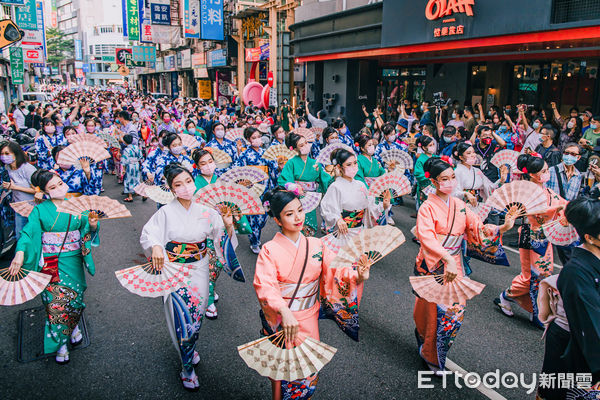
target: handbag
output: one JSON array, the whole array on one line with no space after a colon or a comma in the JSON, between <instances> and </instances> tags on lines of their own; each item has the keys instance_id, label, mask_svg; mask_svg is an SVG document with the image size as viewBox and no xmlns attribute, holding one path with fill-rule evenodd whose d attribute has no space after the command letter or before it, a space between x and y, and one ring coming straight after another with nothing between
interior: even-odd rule
<instances>
[{"instance_id":1,"label":"handbag","mask_svg":"<svg viewBox=\"0 0 600 400\"><path fill-rule=\"evenodd\" d=\"M297 293L299 289L306 269L308 257L309 249L309 244L306 238L306 251L302 270L298 281L296 287L290 300L288 304L288 308L290 308L294 301ZM273 335L275 333L269 324L266 318L262 309L258 311L261 321L263 329L264 330L260 333L266 336Z\"/></svg>"},{"instance_id":2,"label":"handbag","mask_svg":"<svg viewBox=\"0 0 600 400\"><path fill-rule=\"evenodd\" d=\"M68 235L72 216L70 213L66 232L58 254L56 255L44 257L44 265L42 268L41 273L43 273L51 276L50 283L55 283L60 281L59 273L58 268L58 258L62 251Z\"/></svg>"}]
</instances>

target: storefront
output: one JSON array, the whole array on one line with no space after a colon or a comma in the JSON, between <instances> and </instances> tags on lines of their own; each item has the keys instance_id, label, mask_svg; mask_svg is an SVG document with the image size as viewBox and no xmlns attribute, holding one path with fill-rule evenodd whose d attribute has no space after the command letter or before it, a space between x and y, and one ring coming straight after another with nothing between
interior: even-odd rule
<instances>
[{"instance_id":1,"label":"storefront","mask_svg":"<svg viewBox=\"0 0 600 400\"><path fill-rule=\"evenodd\" d=\"M362 122L361 107L363 103L371 109L378 104L388 111L394 110L401 99L406 98L417 101L433 99L433 93L440 92L463 105L473 105L479 102L485 106L523 103L547 108L551 102L556 102L564 114L573 106L600 111L600 82L597 77L600 57L600 2L583 2L579 0L506 0L502 2L478 0L417 0L397 2L381 2L298 22L291 27L295 34L293 42L295 61L307 64L307 97L319 108L325 108L331 117L345 114L352 129Z\"/></svg>"}]
</instances>

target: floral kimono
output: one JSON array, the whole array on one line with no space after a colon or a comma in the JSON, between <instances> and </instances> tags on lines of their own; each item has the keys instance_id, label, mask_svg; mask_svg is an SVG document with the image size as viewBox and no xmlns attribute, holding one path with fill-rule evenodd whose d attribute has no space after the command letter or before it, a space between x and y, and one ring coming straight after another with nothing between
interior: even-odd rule
<instances>
[{"instance_id":1,"label":"floral kimono","mask_svg":"<svg viewBox=\"0 0 600 400\"><path fill-rule=\"evenodd\" d=\"M276 161L264 159L262 156L265 150L261 148L258 151L251 147L250 147L238 157L232 165L237 166L252 166L260 169L267 173L268 177L266 184L265 192L270 190L274 186L277 181L278 169L278 165ZM266 223L267 217L267 213L260 215L250 215L248 218L252 232L249 236L250 244L252 246L259 246L261 233Z\"/></svg>"},{"instance_id":2,"label":"floral kimono","mask_svg":"<svg viewBox=\"0 0 600 400\"><path fill-rule=\"evenodd\" d=\"M441 260L446 251L452 255L458 267L457 277L464 277L464 273L461 250L463 238L469 243L473 243L484 249L493 251L501 246L498 227L491 225L483 225L478 216L468 209L463 201L450 196L447 203L435 194L431 194L419 209L416 226L416 236L422 245L416 259L415 276L445 274L445 265ZM444 370L447 354L463 322L465 304L437 304L429 302L417 296L414 311L414 318L416 325L416 334L420 355L429 365Z\"/></svg>"},{"instance_id":3,"label":"floral kimono","mask_svg":"<svg viewBox=\"0 0 600 400\"><path fill-rule=\"evenodd\" d=\"M236 280L244 281L244 276L234 251L235 239L228 236L225 230L221 216L214 210L198 203L192 202L190 208L186 210L179 201L175 200L159 209L143 227L140 242L146 253L150 255L154 245L162 246L165 253L165 260L175 263L187 263L193 266L188 280L183 287L164 297L164 304L168 329L173 342L180 355L183 367L188 373L192 372L194 352L200 329L207 305L209 294L209 259L220 268L225 268L226 272Z\"/></svg>"},{"instance_id":4,"label":"floral kimono","mask_svg":"<svg viewBox=\"0 0 600 400\"><path fill-rule=\"evenodd\" d=\"M99 233L90 231L87 216L74 216L64 213L59 213L51 200L47 200L33 208L28 218L28 222L23 229L16 250L24 252L23 269L42 272L42 266L53 267L57 266L58 272L41 294L42 300L47 312L47 318L44 331L44 353L49 354L56 352L62 346L68 343L71 333L78 324L85 305L83 297L86 288L85 269L93 276L95 272L95 265L92 258L91 246L99 246Z\"/></svg>"},{"instance_id":5,"label":"floral kimono","mask_svg":"<svg viewBox=\"0 0 600 400\"><path fill-rule=\"evenodd\" d=\"M73 165L69 170L64 170L61 168L54 170L69 187L68 197L75 195L97 195L100 193L100 189L102 185L102 177L95 165L91 165L90 179L88 180L83 170L81 169L76 169Z\"/></svg>"},{"instance_id":6,"label":"floral kimono","mask_svg":"<svg viewBox=\"0 0 600 400\"><path fill-rule=\"evenodd\" d=\"M140 162L143 158L140 150L137 145L131 144L126 147L123 151L121 163L125 167L124 188L124 193L128 194L130 193L134 193L134 189L140 182Z\"/></svg>"},{"instance_id":7,"label":"floral kimono","mask_svg":"<svg viewBox=\"0 0 600 400\"><path fill-rule=\"evenodd\" d=\"M357 341L358 335L358 311L363 285L357 283L358 275L353 266L337 269L329 267L336 255L318 239L301 235L296 243L279 232L274 238L263 246L257 260L254 281L254 286L261 308L261 317L263 325L263 333L267 335L279 330L281 319L278 312L283 306L288 306L299 323L300 341L307 337L319 340L318 320L321 310L328 317L334 319L343 330ZM282 399L309 400L314 393L318 379L317 373L303 379L291 382L280 381ZM296 296L292 301L292 296L298 284L305 260L306 268Z\"/></svg>"},{"instance_id":8,"label":"floral kimono","mask_svg":"<svg viewBox=\"0 0 600 400\"><path fill-rule=\"evenodd\" d=\"M57 146L61 145L66 146L69 144L66 139L62 134L57 132L51 136L44 134L40 134L35 141L35 148L37 155L37 167L41 169L45 169L50 170L54 167L55 161L52 156L52 149Z\"/></svg>"},{"instance_id":9,"label":"floral kimono","mask_svg":"<svg viewBox=\"0 0 600 400\"><path fill-rule=\"evenodd\" d=\"M220 143L214 138L206 144L206 147L216 148L225 152L230 156L233 162L235 162L238 156L237 148L236 144L232 141L223 138L222 143Z\"/></svg>"},{"instance_id":10,"label":"floral kimono","mask_svg":"<svg viewBox=\"0 0 600 400\"><path fill-rule=\"evenodd\" d=\"M527 216L528 223L519 228L519 250L521 265L521 274L515 277L510 286L505 292L507 299L516 301L526 311L533 313L534 318L537 318L538 311L537 304L537 294L540 281L551 275L553 271L553 247L544 234L541 228L543 224L561 217L565 211L558 209L566 206L567 201L548 188L544 188L547 199L548 208L545 213Z\"/></svg>"},{"instance_id":11,"label":"floral kimono","mask_svg":"<svg viewBox=\"0 0 600 400\"><path fill-rule=\"evenodd\" d=\"M150 172L154 173L154 185L160 185L165 184L164 179L164 170L167 165L173 163L180 163L183 167L187 169L191 172L193 171L193 161L187 156L182 154L178 156L173 155L170 151L164 151L158 156L157 156L154 162L154 169Z\"/></svg>"},{"instance_id":12,"label":"floral kimono","mask_svg":"<svg viewBox=\"0 0 600 400\"><path fill-rule=\"evenodd\" d=\"M305 163L300 156L295 156L286 163L279 176L278 180L278 184L283 186L287 183L295 183L301 186L304 191L318 191L322 193L326 191L331 180L331 176L325 172L321 165L316 163L314 159L308 157ZM318 226L316 209L306 214L305 226L302 232L307 236L313 236Z\"/></svg>"}]
</instances>

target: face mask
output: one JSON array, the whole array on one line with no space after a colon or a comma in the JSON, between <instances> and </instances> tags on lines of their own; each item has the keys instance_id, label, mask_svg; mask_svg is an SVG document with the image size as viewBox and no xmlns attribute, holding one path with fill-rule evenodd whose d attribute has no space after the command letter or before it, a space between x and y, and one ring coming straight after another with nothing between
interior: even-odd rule
<instances>
[{"instance_id":1,"label":"face mask","mask_svg":"<svg viewBox=\"0 0 600 400\"><path fill-rule=\"evenodd\" d=\"M550 174L551 173L547 172L540 175L539 175L538 179L540 183L546 183L550 178Z\"/></svg>"},{"instance_id":2,"label":"face mask","mask_svg":"<svg viewBox=\"0 0 600 400\"><path fill-rule=\"evenodd\" d=\"M257 148L261 147L262 143L262 138L255 138L251 140L251 145L256 148Z\"/></svg>"},{"instance_id":3,"label":"face mask","mask_svg":"<svg viewBox=\"0 0 600 400\"><path fill-rule=\"evenodd\" d=\"M399 133L400 132L400 128L398 127L395 128L396 133Z\"/></svg>"},{"instance_id":4,"label":"face mask","mask_svg":"<svg viewBox=\"0 0 600 400\"><path fill-rule=\"evenodd\" d=\"M445 143L449 143L453 142L453 138L452 137L442 136L442 138Z\"/></svg>"},{"instance_id":5,"label":"face mask","mask_svg":"<svg viewBox=\"0 0 600 400\"><path fill-rule=\"evenodd\" d=\"M200 167L200 172L203 174L201 175L209 176L213 175L214 172L216 168L216 166L214 162L211 162L207 164Z\"/></svg>"},{"instance_id":6,"label":"face mask","mask_svg":"<svg viewBox=\"0 0 600 400\"><path fill-rule=\"evenodd\" d=\"M164 117L163 120L164 123L168 124L170 122L171 118L169 117Z\"/></svg>"},{"instance_id":7,"label":"face mask","mask_svg":"<svg viewBox=\"0 0 600 400\"><path fill-rule=\"evenodd\" d=\"M69 189L67 185L63 183L63 184L54 189L48 191L48 194L51 199L64 199Z\"/></svg>"},{"instance_id":8,"label":"face mask","mask_svg":"<svg viewBox=\"0 0 600 400\"><path fill-rule=\"evenodd\" d=\"M196 132L196 128L191 128L187 131L191 134L195 134Z\"/></svg>"},{"instance_id":9,"label":"face mask","mask_svg":"<svg viewBox=\"0 0 600 400\"><path fill-rule=\"evenodd\" d=\"M489 110L487 114L490 118L492 116L492 112L490 111Z\"/></svg>"},{"instance_id":10,"label":"face mask","mask_svg":"<svg viewBox=\"0 0 600 400\"><path fill-rule=\"evenodd\" d=\"M46 126L45 128L44 126L44 131L49 134L54 134L56 130L56 127L54 126Z\"/></svg>"},{"instance_id":11,"label":"face mask","mask_svg":"<svg viewBox=\"0 0 600 400\"><path fill-rule=\"evenodd\" d=\"M480 140L482 141L481 142L485 144L486 145L490 145L492 141L492 139L490 138L484 138Z\"/></svg>"},{"instance_id":12,"label":"face mask","mask_svg":"<svg viewBox=\"0 0 600 400\"><path fill-rule=\"evenodd\" d=\"M73 121L72 124L72 126L77 127L79 126L79 121Z\"/></svg>"},{"instance_id":13,"label":"face mask","mask_svg":"<svg viewBox=\"0 0 600 400\"><path fill-rule=\"evenodd\" d=\"M308 155L310 153L311 147L308 143L307 144L300 148L299 147L299 151L300 155Z\"/></svg>"},{"instance_id":14,"label":"face mask","mask_svg":"<svg viewBox=\"0 0 600 400\"><path fill-rule=\"evenodd\" d=\"M371 128L372 126L372 124L371 123L367 123L364 125L368 128Z\"/></svg>"},{"instance_id":15,"label":"face mask","mask_svg":"<svg viewBox=\"0 0 600 400\"><path fill-rule=\"evenodd\" d=\"M429 146L428 145L427 150L428 154L434 154L436 152L436 148L435 144L433 144Z\"/></svg>"},{"instance_id":16,"label":"face mask","mask_svg":"<svg viewBox=\"0 0 600 400\"><path fill-rule=\"evenodd\" d=\"M0 157L0 161L5 164L11 164L15 161L15 157L12 155L1 155Z\"/></svg>"},{"instance_id":17,"label":"face mask","mask_svg":"<svg viewBox=\"0 0 600 400\"><path fill-rule=\"evenodd\" d=\"M329 139L328 143L330 144L335 143L339 143L340 141L340 139L339 138L335 138L333 139Z\"/></svg>"},{"instance_id":18,"label":"face mask","mask_svg":"<svg viewBox=\"0 0 600 400\"><path fill-rule=\"evenodd\" d=\"M577 156L574 156L569 154L565 154L564 156L563 154L563 161L565 165L573 165L578 161Z\"/></svg>"},{"instance_id":19,"label":"face mask","mask_svg":"<svg viewBox=\"0 0 600 400\"><path fill-rule=\"evenodd\" d=\"M571 121L567 123L567 127L568 129L572 129L575 125L576 124Z\"/></svg>"},{"instance_id":20,"label":"face mask","mask_svg":"<svg viewBox=\"0 0 600 400\"><path fill-rule=\"evenodd\" d=\"M596 130L598 127L598 125L596 124L590 124L590 128L593 130Z\"/></svg>"},{"instance_id":21,"label":"face mask","mask_svg":"<svg viewBox=\"0 0 600 400\"><path fill-rule=\"evenodd\" d=\"M478 159L474 156L466 158L465 163L466 164L472 166L476 164L477 160Z\"/></svg>"},{"instance_id":22,"label":"face mask","mask_svg":"<svg viewBox=\"0 0 600 400\"><path fill-rule=\"evenodd\" d=\"M225 131L221 129L216 129L214 133L217 138L222 139L225 135Z\"/></svg>"},{"instance_id":23,"label":"face mask","mask_svg":"<svg viewBox=\"0 0 600 400\"><path fill-rule=\"evenodd\" d=\"M533 127L534 129L538 129L540 127L540 123L536 121L536 122L533 123Z\"/></svg>"},{"instance_id":24,"label":"face mask","mask_svg":"<svg viewBox=\"0 0 600 400\"><path fill-rule=\"evenodd\" d=\"M456 119L457 115L456 113L452 113L452 119Z\"/></svg>"},{"instance_id":25,"label":"face mask","mask_svg":"<svg viewBox=\"0 0 600 400\"><path fill-rule=\"evenodd\" d=\"M477 113L476 113L473 115L475 119L478 119L480 115Z\"/></svg>"},{"instance_id":26,"label":"face mask","mask_svg":"<svg viewBox=\"0 0 600 400\"><path fill-rule=\"evenodd\" d=\"M183 153L184 149L184 147L182 146L177 146L172 148L171 149L171 153L175 155L179 155Z\"/></svg>"},{"instance_id":27,"label":"face mask","mask_svg":"<svg viewBox=\"0 0 600 400\"><path fill-rule=\"evenodd\" d=\"M278 133L276 136L276 137L279 141L283 141L285 138L285 132L281 132L283 133Z\"/></svg>"},{"instance_id":28,"label":"face mask","mask_svg":"<svg viewBox=\"0 0 600 400\"><path fill-rule=\"evenodd\" d=\"M395 142L397 137L397 135L390 135L386 137L386 140L391 143Z\"/></svg>"},{"instance_id":29,"label":"face mask","mask_svg":"<svg viewBox=\"0 0 600 400\"><path fill-rule=\"evenodd\" d=\"M358 171L358 165L354 165L356 166L345 167L344 170L344 174L345 176L353 179L357 173Z\"/></svg>"},{"instance_id":30,"label":"face mask","mask_svg":"<svg viewBox=\"0 0 600 400\"><path fill-rule=\"evenodd\" d=\"M191 200L196 190L195 184L191 183L192 184L187 184L183 186L178 187L175 191L175 195L179 198L185 200Z\"/></svg>"},{"instance_id":31,"label":"face mask","mask_svg":"<svg viewBox=\"0 0 600 400\"><path fill-rule=\"evenodd\" d=\"M372 145L366 147L366 153L370 156L372 156L373 155L375 151L375 147Z\"/></svg>"},{"instance_id":32,"label":"face mask","mask_svg":"<svg viewBox=\"0 0 600 400\"><path fill-rule=\"evenodd\" d=\"M450 180L439 182L440 188L439 189L442 193L450 195L454 190L457 184L457 183L456 179L451 179L453 180Z\"/></svg>"},{"instance_id":33,"label":"face mask","mask_svg":"<svg viewBox=\"0 0 600 400\"><path fill-rule=\"evenodd\" d=\"M422 111L424 111L424 107L422 104L420 107L421 112Z\"/></svg>"},{"instance_id":34,"label":"face mask","mask_svg":"<svg viewBox=\"0 0 600 400\"><path fill-rule=\"evenodd\" d=\"M499 127L498 132L503 133L505 133L507 131L507 127L503 125Z\"/></svg>"},{"instance_id":35,"label":"face mask","mask_svg":"<svg viewBox=\"0 0 600 400\"><path fill-rule=\"evenodd\" d=\"M61 169L66 170L70 170L72 166L73 165L68 164L58 164Z\"/></svg>"}]
</instances>

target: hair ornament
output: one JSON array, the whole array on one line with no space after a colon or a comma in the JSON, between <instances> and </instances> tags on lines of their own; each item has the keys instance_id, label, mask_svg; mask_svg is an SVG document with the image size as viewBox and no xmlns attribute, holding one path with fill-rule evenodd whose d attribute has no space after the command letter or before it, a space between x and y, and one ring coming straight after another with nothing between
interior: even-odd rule
<instances>
[{"instance_id":1,"label":"hair ornament","mask_svg":"<svg viewBox=\"0 0 600 400\"><path fill-rule=\"evenodd\" d=\"M426 178L430 178L430 174L427 170L425 173L424 171L424 175Z\"/></svg>"},{"instance_id":2,"label":"hair ornament","mask_svg":"<svg viewBox=\"0 0 600 400\"><path fill-rule=\"evenodd\" d=\"M270 203L267 199L267 201L263 202L263 207L267 213L268 212L270 211Z\"/></svg>"},{"instance_id":3,"label":"hair ornament","mask_svg":"<svg viewBox=\"0 0 600 400\"><path fill-rule=\"evenodd\" d=\"M527 174L528 172L527 168L525 167L523 167L522 170L523 173Z\"/></svg>"}]
</instances>

